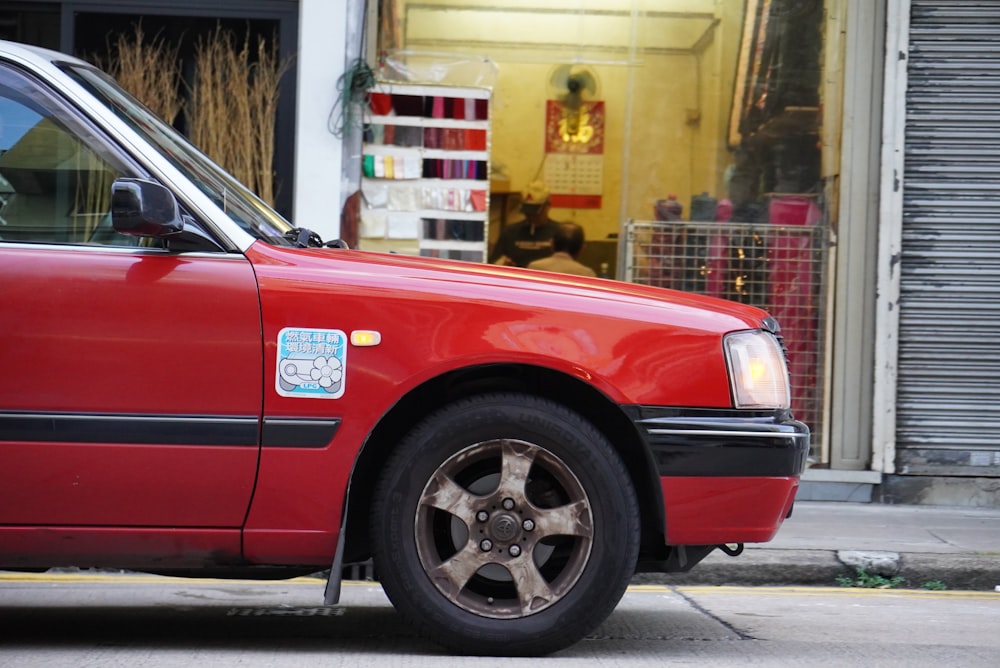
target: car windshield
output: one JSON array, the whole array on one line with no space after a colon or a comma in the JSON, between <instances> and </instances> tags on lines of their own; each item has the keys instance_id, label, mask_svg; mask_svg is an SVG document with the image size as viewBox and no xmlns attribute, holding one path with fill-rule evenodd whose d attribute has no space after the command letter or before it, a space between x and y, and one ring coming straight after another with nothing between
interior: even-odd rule
<instances>
[{"instance_id":1,"label":"car windshield","mask_svg":"<svg viewBox=\"0 0 1000 668\"><path fill-rule=\"evenodd\" d=\"M112 78L97 69L76 64L60 64L63 70L107 106L120 118L144 138L243 229L254 237L273 244L288 245L293 244L286 235L292 228L291 224L274 211L238 181L192 145L189 141L120 87Z\"/></svg>"}]
</instances>

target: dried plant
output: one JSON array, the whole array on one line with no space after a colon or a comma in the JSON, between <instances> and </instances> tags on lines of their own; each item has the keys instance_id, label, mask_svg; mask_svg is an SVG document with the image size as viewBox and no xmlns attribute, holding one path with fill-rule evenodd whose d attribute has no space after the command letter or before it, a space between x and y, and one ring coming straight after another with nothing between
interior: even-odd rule
<instances>
[{"instance_id":1,"label":"dried plant","mask_svg":"<svg viewBox=\"0 0 1000 668\"><path fill-rule=\"evenodd\" d=\"M273 163L275 144L274 136L279 81L289 64L277 62L276 47L269 47L263 37L257 37L256 49L252 49L248 36L240 46L232 32L218 27L211 37L197 41L195 52L196 77L192 89L188 112L190 137L202 150L234 175L269 204L273 204L275 196Z\"/></svg>"},{"instance_id":2,"label":"dried plant","mask_svg":"<svg viewBox=\"0 0 1000 668\"><path fill-rule=\"evenodd\" d=\"M179 87L180 77L179 45L169 45L159 34L148 41L140 23L134 26L133 34L120 34L113 44L108 45L109 58L107 63L100 63L128 91L169 124L173 123L182 108L182 101Z\"/></svg>"},{"instance_id":3,"label":"dried plant","mask_svg":"<svg viewBox=\"0 0 1000 668\"><path fill-rule=\"evenodd\" d=\"M107 57L93 56L92 60L118 80L122 86L167 123L172 123L181 111L179 45L170 45L158 35L148 40L140 23L135 24L132 34L121 33L107 48ZM76 184L74 207L74 236L87 240L110 209L111 184L116 175L100 158L88 151L82 150L77 155L77 172L81 177Z\"/></svg>"},{"instance_id":4,"label":"dried plant","mask_svg":"<svg viewBox=\"0 0 1000 668\"><path fill-rule=\"evenodd\" d=\"M255 143L261 156L255 180L256 185L254 189L269 205L274 203L274 184L275 180L272 166L275 149L275 121L277 110L280 79L288 68L289 62L278 63L276 49L268 49L263 39L258 36L257 51L257 61L252 71L249 89L249 98L253 103L249 105L251 123L255 133Z\"/></svg>"}]
</instances>

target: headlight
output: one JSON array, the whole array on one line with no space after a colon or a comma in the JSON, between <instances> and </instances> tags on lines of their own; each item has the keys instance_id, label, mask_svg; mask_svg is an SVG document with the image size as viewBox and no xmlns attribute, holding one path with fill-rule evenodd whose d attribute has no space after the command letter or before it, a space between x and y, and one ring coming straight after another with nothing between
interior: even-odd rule
<instances>
[{"instance_id":1,"label":"headlight","mask_svg":"<svg viewBox=\"0 0 1000 668\"><path fill-rule=\"evenodd\" d=\"M782 349L776 337L764 331L742 331L727 335L724 340L725 351L734 401L737 408L790 408L789 378Z\"/></svg>"}]
</instances>

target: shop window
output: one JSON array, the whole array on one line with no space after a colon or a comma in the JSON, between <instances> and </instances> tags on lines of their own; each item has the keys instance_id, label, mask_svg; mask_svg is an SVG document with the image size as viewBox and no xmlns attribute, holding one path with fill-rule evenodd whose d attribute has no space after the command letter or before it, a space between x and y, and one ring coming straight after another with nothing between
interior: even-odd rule
<instances>
[{"instance_id":1,"label":"shop window","mask_svg":"<svg viewBox=\"0 0 1000 668\"><path fill-rule=\"evenodd\" d=\"M844 8L839 0L687 0L682 4L650 0L589 0L531 5L513 0L381 0L377 54L372 59L380 79L410 84L468 85L490 65L493 106L489 152L493 182L505 182L491 193L491 201L504 205L498 220L516 221L506 200L540 175L559 179L549 190L577 188L573 197L553 198L552 219L574 221L584 226L589 246L615 245L616 278L729 298L768 309L782 323L794 388L794 411L813 428L812 465L825 465L824 390L828 253L836 223L836 170L839 163L840 53L836 44L827 51L826 38L839 35ZM553 84L561 71L587 72L586 103L600 111L601 151L571 155L548 150L552 111L567 95Z\"/></svg>"}]
</instances>

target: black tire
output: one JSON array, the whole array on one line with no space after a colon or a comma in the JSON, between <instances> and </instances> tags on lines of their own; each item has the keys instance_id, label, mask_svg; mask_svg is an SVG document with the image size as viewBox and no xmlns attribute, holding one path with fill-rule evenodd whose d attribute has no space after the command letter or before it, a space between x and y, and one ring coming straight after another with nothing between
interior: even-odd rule
<instances>
[{"instance_id":1,"label":"black tire","mask_svg":"<svg viewBox=\"0 0 1000 668\"><path fill-rule=\"evenodd\" d=\"M519 394L492 394L456 402L427 418L405 438L389 461L378 483L372 517L372 535L376 570L384 589L398 611L427 637L455 652L477 655L530 656L547 654L575 643L604 621L620 600L635 569L639 539L639 512L634 490L621 459L604 436L581 416L552 401Z\"/></svg>"}]
</instances>

